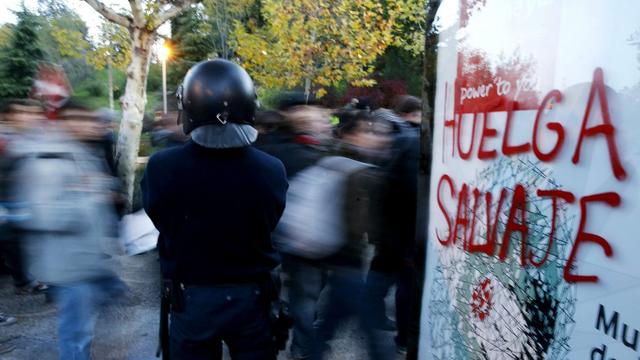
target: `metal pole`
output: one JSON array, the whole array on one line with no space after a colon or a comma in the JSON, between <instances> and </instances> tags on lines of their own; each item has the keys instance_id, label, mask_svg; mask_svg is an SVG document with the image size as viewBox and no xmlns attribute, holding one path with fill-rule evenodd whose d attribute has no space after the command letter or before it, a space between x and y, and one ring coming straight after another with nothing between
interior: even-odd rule
<instances>
[{"instance_id":1,"label":"metal pole","mask_svg":"<svg viewBox=\"0 0 640 360\"><path fill-rule=\"evenodd\" d=\"M108 82L109 100L109 109L114 110L113 86L113 83L112 68L110 56L107 57L108 78Z\"/></svg>"},{"instance_id":2,"label":"metal pole","mask_svg":"<svg viewBox=\"0 0 640 360\"><path fill-rule=\"evenodd\" d=\"M166 57L162 59L162 77L163 97L163 113L166 114L167 112L167 97L166 78Z\"/></svg>"}]
</instances>

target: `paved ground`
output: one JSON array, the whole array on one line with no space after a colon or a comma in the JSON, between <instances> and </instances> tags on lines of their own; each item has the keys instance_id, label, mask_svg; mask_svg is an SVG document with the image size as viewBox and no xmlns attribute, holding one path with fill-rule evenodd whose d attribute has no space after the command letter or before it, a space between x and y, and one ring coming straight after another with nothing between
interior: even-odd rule
<instances>
[{"instance_id":1,"label":"paved ground","mask_svg":"<svg viewBox=\"0 0 640 360\"><path fill-rule=\"evenodd\" d=\"M121 275L132 290L132 301L125 305L107 308L101 313L96 330L97 334L93 346L93 358L97 360L148 360L155 359L155 351L157 344L159 294L157 276L159 272L156 252L121 258ZM8 313L18 318L18 323L0 328L0 345L9 344L16 348L8 353L0 355L0 360L52 360L57 358L55 309L53 305L45 304L43 296L18 296L14 294L10 276L0 276L0 311ZM348 324L338 334L337 339L330 343L332 349L329 360L363 360L367 358L363 346L363 338L355 329L354 324ZM290 360L288 352L280 353L279 360Z\"/></svg>"}]
</instances>

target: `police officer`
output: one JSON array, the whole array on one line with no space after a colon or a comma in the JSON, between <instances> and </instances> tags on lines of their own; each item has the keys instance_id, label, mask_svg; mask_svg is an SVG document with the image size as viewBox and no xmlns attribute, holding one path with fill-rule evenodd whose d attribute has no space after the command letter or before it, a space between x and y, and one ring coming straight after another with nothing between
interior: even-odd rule
<instances>
[{"instance_id":1,"label":"police officer","mask_svg":"<svg viewBox=\"0 0 640 360\"><path fill-rule=\"evenodd\" d=\"M276 226L284 209L287 183L284 167L279 160L250 146L256 140L257 132L252 126L258 102L252 80L243 68L225 59L199 62L190 69L177 93L183 131L192 137L185 145L159 151L149 160L142 183L144 207L160 233L159 247L163 277L168 280L163 287L172 293L166 297L171 300L169 339L169 351L172 360L187 359L220 359L222 340L228 345L232 359L249 360L276 359L269 321L269 296L267 292L270 271L278 265L278 256L272 247L270 235Z\"/></svg>"}]
</instances>

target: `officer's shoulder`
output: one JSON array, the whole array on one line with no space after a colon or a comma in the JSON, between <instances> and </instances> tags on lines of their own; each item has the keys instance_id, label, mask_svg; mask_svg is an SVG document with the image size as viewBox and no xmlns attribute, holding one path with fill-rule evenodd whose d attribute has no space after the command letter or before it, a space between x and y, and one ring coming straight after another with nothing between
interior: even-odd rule
<instances>
[{"instance_id":1,"label":"officer's shoulder","mask_svg":"<svg viewBox=\"0 0 640 360\"><path fill-rule=\"evenodd\" d=\"M180 157L183 150L183 146L176 146L165 149L161 150L155 153L149 158L147 166L151 166L162 163L163 165L167 165L169 163L173 162L176 158Z\"/></svg>"},{"instance_id":2,"label":"officer's shoulder","mask_svg":"<svg viewBox=\"0 0 640 360\"><path fill-rule=\"evenodd\" d=\"M259 149L254 146L250 146L249 149L250 152L264 167L273 171L282 172L284 173L284 166L282 162L277 158Z\"/></svg>"}]
</instances>

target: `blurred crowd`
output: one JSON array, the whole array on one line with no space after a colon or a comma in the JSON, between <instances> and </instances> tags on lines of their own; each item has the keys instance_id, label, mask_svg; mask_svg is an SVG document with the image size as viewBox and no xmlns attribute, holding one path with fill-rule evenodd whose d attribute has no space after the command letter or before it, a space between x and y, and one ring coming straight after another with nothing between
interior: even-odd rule
<instances>
[{"instance_id":1,"label":"blurred crowd","mask_svg":"<svg viewBox=\"0 0 640 360\"><path fill-rule=\"evenodd\" d=\"M290 352L293 359L320 359L338 326L348 319L356 319L372 359L393 359L395 352L406 352L413 294L416 288L415 231L420 127L422 102L413 96L399 96L392 101L393 109L379 108L368 98L359 98L338 109L329 109L316 104L300 93L288 93L281 98L276 110L258 112L255 126L259 133L255 147L281 160L286 170L290 186L284 215L273 236L273 243L283 258L278 274L286 291L293 324ZM0 114L0 264L13 278L16 294L43 294L58 307L60 358L73 358L69 354L84 353L88 356L99 306L126 295L128 286L116 276L113 258L123 253L117 224L124 213L114 154L114 116L107 111L92 111L71 100L53 111L33 100L9 100L1 105ZM188 139L177 124L175 112L158 116L149 129L153 147L181 146ZM386 314L385 299L395 289L395 314ZM0 307L0 326L10 325L17 320ZM384 340L394 331L394 344Z\"/></svg>"},{"instance_id":2,"label":"blurred crowd","mask_svg":"<svg viewBox=\"0 0 640 360\"><path fill-rule=\"evenodd\" d=\"M420 128L422 105L420 100L411 96L400 96L393 100L394 109L379 108L368 98L354 99L342 109L328 109L306 102L302 94L293 93L282 98L276 110L258 113L256 124L260 134L254 146L282 160L290 183L285 212L273 237L275 245L282 255L282 271L294 323L290 351L294 359L321 358L337 327L347 318L355 318L366 341L371 359L392 359L394 347L384 340L384 331L395 331L395 351L406 353L413 295L416 288L415 229ZM395 322L386 315L385 299L395 284Z\"/></svg>"},{"instance_id":3,"label":"blurred crowd","mask_svg":"<svg viewBox=\"0 0 640 360\"><path fill-rule=\"evenodd\" d=\"M0 110L0 264L13 278L16 295L43 294L58 307L60 358L71 359L78 353L89 353L98 306L126 293L127 287L116 275L112 258L121 253L118 238L118 217L123 209L113 156L114 136L111 113L92 111L72 100L57 108L48 108L43 101L17 99L4 101ZM0 317L0 326L9 325L17 321L15 317L2 313ZM5 346L0 352L12 350Z\"/></svg>"}]
</instances>

